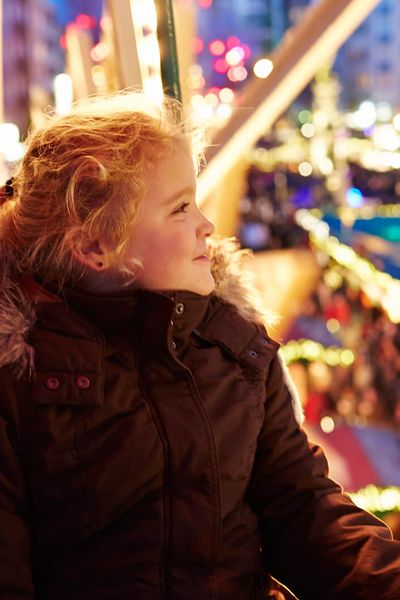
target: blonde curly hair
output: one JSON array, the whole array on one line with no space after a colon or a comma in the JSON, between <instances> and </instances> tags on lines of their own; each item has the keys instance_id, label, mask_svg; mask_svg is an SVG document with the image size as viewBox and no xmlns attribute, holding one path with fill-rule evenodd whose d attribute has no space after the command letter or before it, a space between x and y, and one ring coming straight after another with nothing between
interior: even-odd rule
<instances>
[{"instance_id":1,"label":"blonde curly hair","mask_svg":"<svg viewBox=\"0 0 400 600\"><path fill-rule=\"evenodd\" d=\"M82 276L84 269L72 255L71 242L78 231L89 240L95 240L105 234L113 244L116 258L123 253L141 202L145 193L144 177L145 167L166 156L178 146L188 149L198 170L203 156L204 138L201 131L191 126L183 116L182 106L175 100L165 96L162 106L155 105L142 92L134 91L93 98L76 104L70 113L62 116L49 115L45 126L29 134L26 142L27 150L14 176L14 195L0 208L0 238L3 248L14 256L18 273L37 274L42 280L56 282L61 286L66 282L74 282Z\"/></svg>"}]
</instances>

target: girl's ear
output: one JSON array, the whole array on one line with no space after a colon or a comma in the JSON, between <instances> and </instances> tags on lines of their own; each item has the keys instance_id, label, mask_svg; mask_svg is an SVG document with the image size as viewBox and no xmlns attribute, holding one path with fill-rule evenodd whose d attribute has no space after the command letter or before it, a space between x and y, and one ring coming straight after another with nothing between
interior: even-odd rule
<instances>
[{"instance_id":1,"label":"girl's ear","mask_svg":"<svg viewBox=\"0 0 400 600\"><path fill-rule=\"evenodd\" d=\"M80 233L76 233L70 241L71 252L77 261L95 271L103 271L107 269L111 266L112 246L105 238L99 237L98 239L89 241Z\"/></svg>"}]
</instances>

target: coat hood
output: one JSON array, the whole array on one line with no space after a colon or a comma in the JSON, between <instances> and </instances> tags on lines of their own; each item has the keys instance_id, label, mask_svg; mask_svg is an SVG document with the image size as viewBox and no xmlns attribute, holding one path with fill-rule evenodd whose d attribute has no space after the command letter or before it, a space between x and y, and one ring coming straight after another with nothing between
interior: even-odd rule
<instances>
[{"instance_id":1,"label":"coat hood","mask_svg":"<svg viewBox=\"0 0 400 600\"><path fill-rule=\"evenodd\" d=\"M12 261L7 257L3 262L0 278L0 366L10 365L20 374L33 371L34 365L34 351L27 341L29 331L33 328L36 318L35 304L39 300L31 298L24 288L18 281L13 273ZM252 274L243 267L244 262L251 257L251 251L239 249L239 243L233 238L221 238L213 237L208 240L211 269L215 282L215 289L213 293L223 301L234 306L242 317L247 320L268 325L273 324L276 320L272 314L267 312L262 306L260 294L256 289L252 279ZM3 257L7 256L6 252L1 252Z\"/></svg>"}]
</instances>

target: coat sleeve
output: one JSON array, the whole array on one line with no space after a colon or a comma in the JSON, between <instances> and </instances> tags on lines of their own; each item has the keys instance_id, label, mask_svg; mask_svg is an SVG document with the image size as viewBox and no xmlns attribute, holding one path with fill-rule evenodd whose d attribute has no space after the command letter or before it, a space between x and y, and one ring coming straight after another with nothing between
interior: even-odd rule
<instances>
[{"instance_id":1,"label":"coat sleeve","mask_svg":"<svg viewBox=\"0 0 400 600\"><path fill-rule=\"evenodd\" d=\"M264 424L258 440L256 456L248 492L248 501L259 518L266 568L269 573L286 585L302 600L398 600L400 596L400 542L393 541L390 531L384 523L354 505L337 484L328 478L328 466L322 450L308 442L306 435L296 419L293 407L293 391L279 355L272 360L267 380Z\"/></svg>"},{"instance_id":2,"label":"coat sleeve","mask_svg":"<svg viewBox=\"0 0 400 600\"><path fill-rule=\"evenodd\" d=\"M29 514L26 490L18 447L18 416L16 396L12 379L8 371L4 367L0 371L0 598L12 600L31 600L34 596L32 580L30 557L30 539L28 519Z\"/></svg>"}]
</instances>

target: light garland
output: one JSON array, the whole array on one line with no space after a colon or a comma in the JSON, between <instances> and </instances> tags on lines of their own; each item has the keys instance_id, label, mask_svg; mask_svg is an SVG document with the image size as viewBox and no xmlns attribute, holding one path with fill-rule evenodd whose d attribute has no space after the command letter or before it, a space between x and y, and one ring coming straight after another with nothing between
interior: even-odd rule
<instances>
[{"instance_id":1,"label":"light garland","mask_svg":"<svg viewBox=\"0 0 400 600\"><path fill-rule=\"evenodd\" d=\"M347 367L353 364L355 359L355 352L349 349L341 348L332 346L326 347L320 343L313 340L305 339L292 340L283 345L281 349L286 365L301 360L306 360L310 362L319 361L324 363L332 367L338 366Z\"/></svg>"},{"instance_id":2,"label":"light garland","mask_svg":"<svg viewBox=\"0 0 400 600\"><path fill-rule=\"evenodd\" d=\"M370 512L376 513L380 513L393 511L400 512L400 488L395 486L380 488L374 485L370 485L354 493L350 493L349 495L355 504L359 507Z\"/></svg>"},{"instance_id":3,"label":"light garland","mask_svg":"<svg viewBox=\"0 0 400 600\"><path fill-rule=\"evenodd\" d=\"M329 225L316 216L320 212L301 209L296 212L296 222L309 233L310 242L315 248L325 253L337 263L356 275L361 289L366 294L373 304L381 306L387 314L389 319L394 323L400 323L400 304L398 300L400 296L400 281L387 273L380 271L368 260L360 257L352 247L342 243L335 237L330 234Z\"/></svg>"},{"instance_id":4,"label":"light garland","mask_svg":"<svg viewBox=\"0 0 400 600\"><path fill-rule=\"evenodd\" d=\"M369 220L377 217L390 218L400 218L400 204L388 204L386 205L381 205L377 206L369 205L365 205L359 208L355 208L343 206L337 208L337 212L341 221L346 220L350 215L353 221L357 219Z\"/></svg>"}]
</instances>

